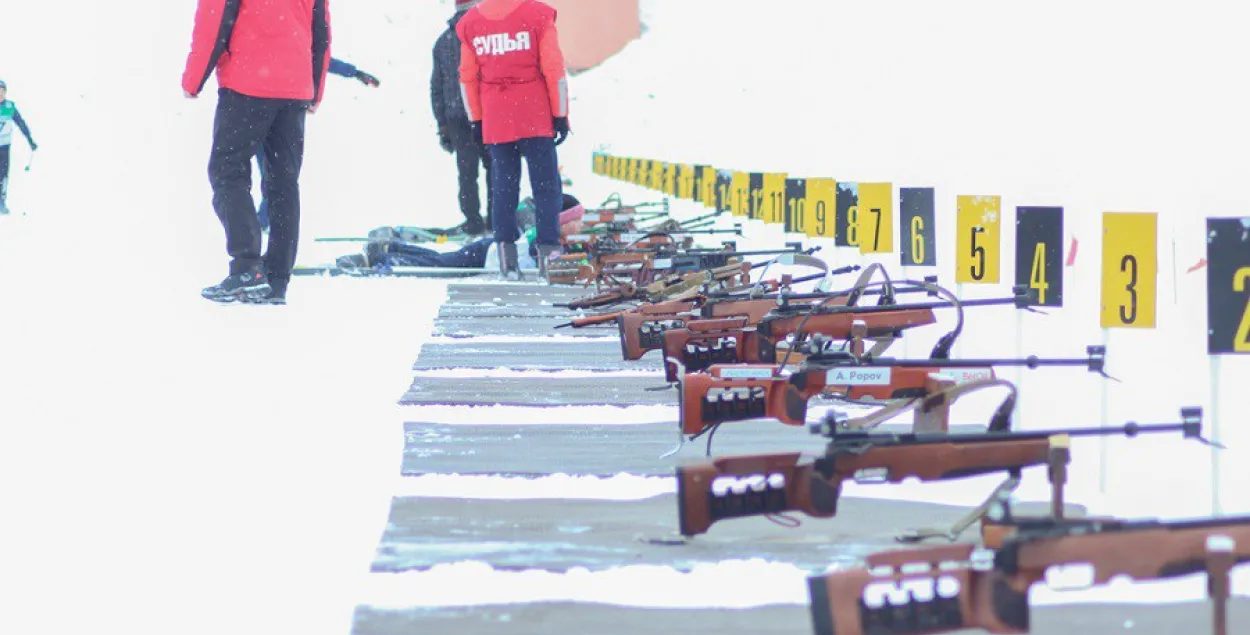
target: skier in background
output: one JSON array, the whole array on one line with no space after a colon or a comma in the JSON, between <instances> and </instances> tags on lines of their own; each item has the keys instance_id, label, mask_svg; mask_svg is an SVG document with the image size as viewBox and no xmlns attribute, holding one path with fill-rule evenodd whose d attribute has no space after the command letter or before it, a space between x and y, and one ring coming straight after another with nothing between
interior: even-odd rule
<instances>
[{"instance_id":1,"label":"skier in background","mask_svg":"<svg viewBox=\"0 0 1250 635\"><path fill-rule=\"evenodd\" d=\"M538 265L541 278L546 278L546 261L559 253L557 218L561 208L562 186L556 149L569 135L567 84L563 58L556 29L556 10L537 0L482 0L468 10L455 28L461 44L460 78L464 100L475 137L487 144L491 158L491 213L495 241L500 247L500 273L506 278L520 278L515 241L519 238L514 216L520 196L521 159L525 157L536 207Z\"/></svg>"},{"instance_id":2,"label":"skier in background","mask_svg":"<svg viewBox=\"0 0 1250 635\"><path fill-rule=\"evenodd\" d=\"M15 103L7 99L7 86L4 81L0 81L0 215L8 215L7 201L8 180L10 165L10 152L14 126L21 131L32 151L37 150L38 146L33 140L29 129L22 117Z\"/></svg>"},{"instance_id":3,"label":"skier in background","mask_svg":"<svg viewBox=\"0 0 1250 635\"><path fill-rule=\"evenodd\" d=\"M432 110L437 123L439 144L445 152L455 155L459 179L458 194L460 210L465 219L464 223L451 231L475 236L485 234L490 227L491 174L489 155L483 143L474 136L461 94L459 74L461 59L461 46L455 31L457 25L468 10L477 4L477 0L456 0L454 15L448 20L448 27L438 38L433 48L433 64L430 82L430 94ZM485 168L487 181L487 217L483 222L481 200L479 192L479 164Z\"/></svg>"},{"instance_id":4,"label":"skier in background","mask_svg":"<svg viewBox=\"0 0 1250 635\"><path fill-rule=\"evenodd\" d=\"M331 29L328 0L272 0L254 3L235 0L198 0L190 51L181 83L186 97L195 99L215 71L219 87L208 173L213 192L212 204L226 234L226 248L230 257L229 274L219 283L201 290L204 298L218 302L247 301L283 305L298 247L300 216L300 174L304 152L306 114L315 112L322 99L330 59ZM262 234L251 192L251 160L262 146L269 168L265 188L273 223L267 247L262 255Z\"/></svg>"},{"instance_id":5,"label":"skier in background","mask_svg":"<svg viewBox=\"0 0 1250 635\"><path fill-rule=\"evenodd\" d=\"M356 79L366 86L379 87L381 83L375 76L360 70L355 66L339 59L331 58L328 73L345 77ZM269 232L268 204L263 195L265 174L264 161L264 148L260 147L255 157L262 184L262 197L258 207L258 218L263 232Z\"/></svg>"}]
</instances>

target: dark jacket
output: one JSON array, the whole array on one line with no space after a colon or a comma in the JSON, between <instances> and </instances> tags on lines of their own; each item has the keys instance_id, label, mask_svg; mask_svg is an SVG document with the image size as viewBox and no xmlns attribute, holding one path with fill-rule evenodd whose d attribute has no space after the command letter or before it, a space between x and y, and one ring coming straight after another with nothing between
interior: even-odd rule
<instances>
[{"instance_id":1,"label":"dark jacket","mask_svg":"<svg viewBox=\"0 0 1250 635\"><path fill-rule=\"evenodd\" d=\"M461 44L455 30L456 25L467 12L458 12L448 21L448 27L437 40L433 49L433 67L430 84L431 105L436 120L440 128L453 125L469 128L469 119L464 106L459 76L459 71Z\"/></svg>"}]
</instances>

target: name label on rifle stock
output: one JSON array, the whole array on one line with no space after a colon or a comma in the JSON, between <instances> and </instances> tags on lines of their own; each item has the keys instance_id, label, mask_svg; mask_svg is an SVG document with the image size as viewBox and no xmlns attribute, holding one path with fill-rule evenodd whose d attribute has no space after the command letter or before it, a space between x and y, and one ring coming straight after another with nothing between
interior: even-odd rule
<instances>
[{"instance_id":1,"label":"name label on rifle stock","mask_svg":"<svg viewBox=\"0 0 1250 635\"><path fill-rule=\"evenodd\" d=\"M621 234L621 242L629 243L637 241L642 239L646 235L639 233L628 233L624 234Z\"/></svg>"},{"instance_id":2,"label":"name label on rifle stock","mask_svg":"<svg viewBox=\"0 0 1250 635\"><path fill-rule=\"evenodd\" d=\"M892 368L886 367L879 368L836 368L826 371L826 385L835 386L881 386L891 384Z\"/></svg>"},{"instance_id":3,"label":"name label on rifle stock","mask_svg":"<svg viewBox=\"0 0 1250 635\"><path fill-rule=\"evenodd\" d=\"M724 379L768 379L772 377L772 369L766 368L728 368L720 370L720 377Z\"/></svg>"},{"instance_id":4,"label":"name label on rifle stock","mask_svg":"<svg viewBox=\"0 0 1250 635\"><path fill-rule=\"evenodd\" d=\"M597 212L585 212L583 216L583 222L600 222L600 214Z\"/></svg>"},{"instance_id":5,"label":"name label on rifle stock","mask_svg":"<svg viewBox=\"0 0 1250 635\"><path fill-rule=\"evenodd\" d=\"M673 260L670 258L664 258L662 259L655 259L653 262L653 268L659 269L670 268L673 266Z\"/></svg>"},{"instance_id":6,"label":"name label on rifle stock","mask_svg":"<svg viewBox=\"0 0 1250 635\"><path fill-rule=\"evenodd\" d=\"M566 241L571 242L585 242L590 240L590 236L586 234L573 234L566 237Z\"/></svg>"},{"instance_id":7,"label":"name label on rifle stock","mask_svg":"<svg viewBox=\"0 0 1250 635\"><path fill-rule=\"evenodd\" d=\"M992 369L988 368L944 368L933 374L955 381L962 384L967 382L989 380L994 379L994 375Z\"/></svg>"}]
</instances>

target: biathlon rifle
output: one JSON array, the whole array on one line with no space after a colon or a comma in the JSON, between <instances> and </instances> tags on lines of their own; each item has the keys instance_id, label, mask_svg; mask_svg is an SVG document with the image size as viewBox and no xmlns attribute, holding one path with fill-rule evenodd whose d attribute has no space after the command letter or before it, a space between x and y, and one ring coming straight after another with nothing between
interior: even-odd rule
<instances>
[{"instance_id":1,"label":"biathlon rifle","mask_svg":"<svg viewBox=\"0 0 1250 635\"><path fill-rule=\"evenodd\" d=\"M934 635L975 629L999 635L1021 635L1031 632L1029 590L1055 569L1086 565L1092 570L1091 585L1103 585L1122 575L1137 581L1170 579L1205 572L1212 613L1212 632L1216 635L1228 635L1227 601L1231 593L1230 571L1237 565L1250 560L1250 515L1181 520L1064 519L1043 523L1012 536L995 552L980 551L971 543L882 552L866 557L866 567L808 578L812 622L815 635Z\"/></svg>"},{"instance_id":2,"label":"biathlon rifle","mask_svg":"<svg viewBox=\"0 0 1250 635\"><path fill-rule=\"evenodd\" d=\"M743 287L730 287L699 294L692 299L649 302L612 312L576 318L569 322L557 325L552 328L580 328L617 322L618 318L633 315L646 320L683 320L687 317L696 318L702 309L716 307L727 315L736 315L743 311L753 315L757 313L762 316L775 305L769 299L756 299L752 292L755 288L771 291L805 282L824 279L828 274L822 273L794 278L788 275L779 280L767 280ZM656 347L662 346L662 340Z\"/></svg>"},{"instance_id":3,"label":"biathlon rifle","mask_svg":"<svg viewBox=\"0 0 1250 635\"><path fill-rule=\"evenodd\" d=\"M934 429L947 429L950 406L962 396L988 388L1001 387L1009 389L1009 396L993 417L991 429L1006 428L1017 401L1015 386L997 377L993 367L1084 367L1105 377L1105 347L1089 345L1085 358L1054 358L928 359L901 359L873 356L855 351L823 352L818 356L808 356L789 374L780 364L732 365L712 365L706 373L679 373L679 424L683 434L699 436L712 426L728 422L768 418L793 426L806 425L809 399L821 395L853 402L874 401L895 402L846 426L855 429L867 429L910 410L915 410L917 425ZM860 337L851 346L862 351L864 341Z\"/></svg>"},{"instance_id":4,"label":"biathlon rifle","mask_svg":"<svg viewBox=\"0 0 1250 635\"><path fill-rule=\"evenodd\" d=\"M618 326L624 360L639 360L649 351L664 349L664 332L675 329L691 328L691 322L721 318L744 318L740 328L754 327L767 315L793 314L804 303L812 305L819 301L827 301L833 305L846 306L862 297L876 295L893 298L897 295L919 292L932 293L927 286L892 286L882 289L862 289L858 294L854 291L869 282L861 276L860 282L850 290L802 294L803 300L790 300L795 295L789 292L792 284L819 279L814 275L791 279L787 284L784 275L779 283L763 282L746 289L731 289L709 292L697 312L675 312L671 314L656 312L634 314L629 311L621 312ZM828 271L824 276L826 281L835 276L859 271L858 264ZM691 329L700 332L713 328L739 328L738 323L710 323ZM936 283L936 277L929 277L925 284ZM796 256L794 264L801 264ZM779 308L784 300L784 310Z\"/></svg>"},{"instance_id":5,"label":"biathlon rifle","mask_svg":"<svg viewBox=\"0 0 1250 635\"><path fill-rule=\"evenodd\" d=\"M670 383L677 381L681 372L701 372L713 364L756 363L788 365L795 352L809 334L818 334L828 339L849 339L856 324L861 322L865 330L864 337L875 342L871 355L879 355L908 329L936 323L934 309L953 308L957 314L955 327L940 338L931 355L930 359L946 359L964 326L964 307L1010 305L1030 311L1025 287L1017 285L1014 297L970 300L960 300L952 293L935 285L906 281L911 284L925 286L947 297L939 302L866 306L850 305L859 295L853 291L848 297L826 297L795 310L792 303L776 308L750 329L740 318L690 323L683 329L670 329L663 334L666 377ZM780 343L789 343L784 354L779 356Z\"/></svg>"},{"instance_id":6,"label":"biathlon rifle","mask_svg":"<svg viewBox=\"0 0 1250 635\"><path fill-rule=\"evenodd\" d=\"M634 281L616 282L610 289L566 303L554 305L562 308L581 309L606 306L633 300L653 302L676 298L673 293L656 290L680 285L682 296L713 292L714 287L723 289L748 287L750 283L750 272L762 266L766 269L769 263L749 263L736 258L731 258L724 264L704 269L692 269L665 261L654 260L630 271ZM814 262L825 268L824 262L805 253L787 253L782 255L792 263L809 265ZM639 280L654 276L645 293ZM612 274L607 269L599 273L600 278Z\"/></svg>"},{"instance_id":7,"label":"biathlon rifle","mask_svg":"<svg viewBox=\"0 0 1250 635\"><path fill-rule=\"evenodd\" d=\"M842 483L849 480L863 484L899 483L911 477L924 481L940 481L1004 472L1009 476L985 502L948 530L915 532L899 540L912 541L941 536L952 541L985 514L995 500L1017 488L1023 468L1048 465L1053 496L1061 507L1071 437L1123 435L1129 437L1152 433L1181 432L1185 438L1207 442L1201 437L1202 415L1201 408L1183 408L1180 423L1154 425L1130 423L1118 428L1106 427L1020 432L990 431L983 433L910 433L838 432L836 424L826 421L817 430L831 439L824 454L814 459L803 459L799 452L720 457L708 462L677 467L677 493L680 533L686 537L705 533L714 523L729 519L797 512L818 518L835 517Z\"/></svg>"}]
</instances>

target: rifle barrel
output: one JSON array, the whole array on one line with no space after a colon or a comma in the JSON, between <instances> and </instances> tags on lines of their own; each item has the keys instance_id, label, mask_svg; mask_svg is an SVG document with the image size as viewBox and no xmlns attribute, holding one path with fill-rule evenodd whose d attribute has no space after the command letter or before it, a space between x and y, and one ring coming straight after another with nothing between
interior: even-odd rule
<instances>
[{"instance_id":1,"label":"rifle barrel","mask_svg":"<svg viewBox=\"0 0 1250 635\"><path fill-rule=\"evenodd\" d=\"M1096 427L1019 432L949 433L911 433L899 434L860 432L834 432L830 435L832 448L841 445L854 446L866 443L876 446L914 445L1005 442L1042 439L1057 435L1065 435L1077 437L1123 435L1131 438L1141 434L1181 432L1188 438L1200 434L1201 422L1186 421L1181 423L1147 424L1129 423L1121 426L1107 427Z\"/></svg>"},{"instance_id":2,"label":"rifle barrel","mask_svg":"<svg viewBox=\"0 0 1250 635\"><path fill-rule=\"evenodd\" d=\"M1005 358L995 359L927 359L869 358L857 360L845 354L839 355L809 355L805 360L810 363L817 364L823 361L844 362L846 367L894 367L898 366L944 368L980 368L992 366L1023 366L1031 368L1046 366L1085 366L1091 363L1091 358L1059 358L1045 359L1034 356L1012 359Z\"/></svg>"},{"instance_id":3,"label":"rifle barrel","mask_svg":"<svg viewBox=\"0 0 1250 635\"><path fill-rule=\"evenodd\" d=\"M867 306L839 306L823 307L814 313L815 315L828 314L856 313L873 313L913 309L924 309L955 308L956 304L948 302L932 302L901 305ZM963 306L985 306L1009 304L1015 304L1017 300L1013 298L996 298L961 301L959 304ZM904 292L896 290L895 294ZM918 288L917 291L923 291L923 288ZM816 295L816 297L828 297Z\"/></svg>"}]
</instances>

